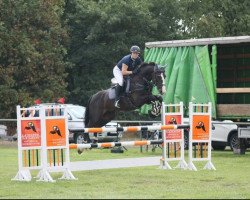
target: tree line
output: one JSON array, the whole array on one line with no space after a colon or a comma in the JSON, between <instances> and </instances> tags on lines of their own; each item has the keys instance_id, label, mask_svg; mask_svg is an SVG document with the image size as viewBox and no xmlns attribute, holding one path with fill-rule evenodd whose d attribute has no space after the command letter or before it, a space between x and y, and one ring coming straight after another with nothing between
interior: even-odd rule
<instances>
[{"instance_id":1,"label":"tree line","mask_svg":"<svg viewBox=\"0 0 250 200\"><path fill-rule=\"evenodd\" d=\"M221 1L213 0L122 0L90 0L86 1L80 0L0 0L0 118L14 118L16 105L28 106L34 104L34 100L39 98L43 102L53 102L62 97L66 97L66 102L85 105L91 95L98 91L109 87L112 76L112 69L120 58L129 53L130 46L137 45L142 49L141 56L143 60L143 51L145 42L197 38L247 35L250 31L250 4L248 0L225 0Z\"/></svg>"}]
</instances>

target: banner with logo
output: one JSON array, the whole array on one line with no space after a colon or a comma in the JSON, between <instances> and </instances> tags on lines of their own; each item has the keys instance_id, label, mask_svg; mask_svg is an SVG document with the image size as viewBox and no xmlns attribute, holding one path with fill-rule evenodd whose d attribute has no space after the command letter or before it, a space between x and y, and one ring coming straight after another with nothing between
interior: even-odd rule
<instances>
[{"instance_id":1,"label":"banner with logo","mask_svg":"<svg viewBox=\"0 0 250 200\"><path fill-rule=\"evenodd\" d=\"M41 146L41 124L40 120L22 120L21 123L21 146L24 147L37 147Z\"/></svg>"},{"instance_id":2,"label":"banner with logo","mask_svg":"<svg viewBox=\"0 0 250 200\"><path fill-rule=\"evenodd\" d=\"M210 116L208 115L194 115L193 118L192 128L193 132L192 137L193 140L209 140L210 121Z\"/></svg>"},{"instance_id":3,"label":"banner with logo","mask_svg":"<svg viewBox=\"0 0 250 200\"><path fill-rule=\"evenodd\" d=\"M66 130L65 119L46 119L46 130L47 146L65 146L66 144Z\"/></svg>"},{"instance_id":4,"label":"banner with logo","mask_svg":"<svg viewBox=\"0 0 250 200\"><path fill-rule=\"evenodd\" d=\"M170 130L166 130L166 139L169 140L182 139L182 130L180 129L172 129ZM181 115L166 115L165 118L165 123L166 125L171 124L182 124L181 117Z\"/></svg>"}]
</instances>

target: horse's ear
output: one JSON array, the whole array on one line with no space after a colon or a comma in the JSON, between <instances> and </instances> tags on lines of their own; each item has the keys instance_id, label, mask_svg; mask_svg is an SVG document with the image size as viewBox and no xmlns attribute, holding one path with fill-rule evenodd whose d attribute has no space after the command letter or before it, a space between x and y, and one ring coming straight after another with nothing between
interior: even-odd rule
<instances>
[{"instance_id":1,"label":"horse's ear","mask_svg":"<svg viewBox=\"0 0 250 200\"><path fill-rule=\"evenodd\" d=\"M166 65L159 65L159 68L163 68L164 69L168 67L168 64L164 64Z\"/></svg>"},{"instance_id":2,"label":"horse's ear","mask_svg":"<svg viewBox=\"0 0 250 200\"><path fill-rule=\"evenodd\" d=\"M158 65L158 69L162 72L164 73L167 69L167 64L163 66L162 65Z\"/></svg>"}]
</instances>

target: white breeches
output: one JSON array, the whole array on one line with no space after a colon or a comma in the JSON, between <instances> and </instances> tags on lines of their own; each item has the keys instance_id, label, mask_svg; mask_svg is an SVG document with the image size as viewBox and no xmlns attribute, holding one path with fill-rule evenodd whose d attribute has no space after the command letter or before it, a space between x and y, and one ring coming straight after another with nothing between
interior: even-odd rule
<instances>
[{"instance_id":1,"label":"white breeches","mask_svg":"<svg viewBox=\"0 0 250 200\"><path fill-rule=\"evenodd\" d=\"M116 65L113 69L113 74L117 82L120 86L123 86L123 77L122 72Z\"/></svg>"}]
</instances>

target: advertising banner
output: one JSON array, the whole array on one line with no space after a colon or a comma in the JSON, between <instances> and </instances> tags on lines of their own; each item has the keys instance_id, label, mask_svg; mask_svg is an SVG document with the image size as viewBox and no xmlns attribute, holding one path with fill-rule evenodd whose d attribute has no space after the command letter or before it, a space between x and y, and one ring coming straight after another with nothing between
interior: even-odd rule
<instances>
[{"instance_id":1,"label":"advertising banner","mask_svg":"<svg viewBox=\"0 0 250 200\"><path fill-rule=\"evenodd\" d=\"M193 132L192 137L193 140L209 140L210 122L210 116L206 115L194 115L193 118L192 128Z\"/></svg>"},{"instance_id":2,"label":"advertising banner","mask_svg":"<svg viewBox=\"0 0 250 200\"><path fill-rule=\"evenodd\" d=\"M65 119L47 119L46 122L46 132L47 142L47 146L65 146L66 144L66 132Z\"/></svg>"},{"instance_id":3,"label":"advertising banner","mask_svg":"<svg viewBox=\"0 0 250 200\"><path fill-rule=\"evenodd\" d=\"M21 146L24 147L37 147L41 146L41 124L40 120L22 120L21 123Z\"/></svg>"},{"instance_id":4,"label":"advertising banner","mask_svg":"<svg viewBox=\"0 0 250 200\"><path fill-rule=\"evenodd\" d=\"M173 129L169 130L166 130L166 139L169 140L181 139L182 135L182 130L178 129ZM165 116L165 123L166 125L173 124L182 124L181 117L181 115L169 115Z\"/></svg>"}]
</instances>

